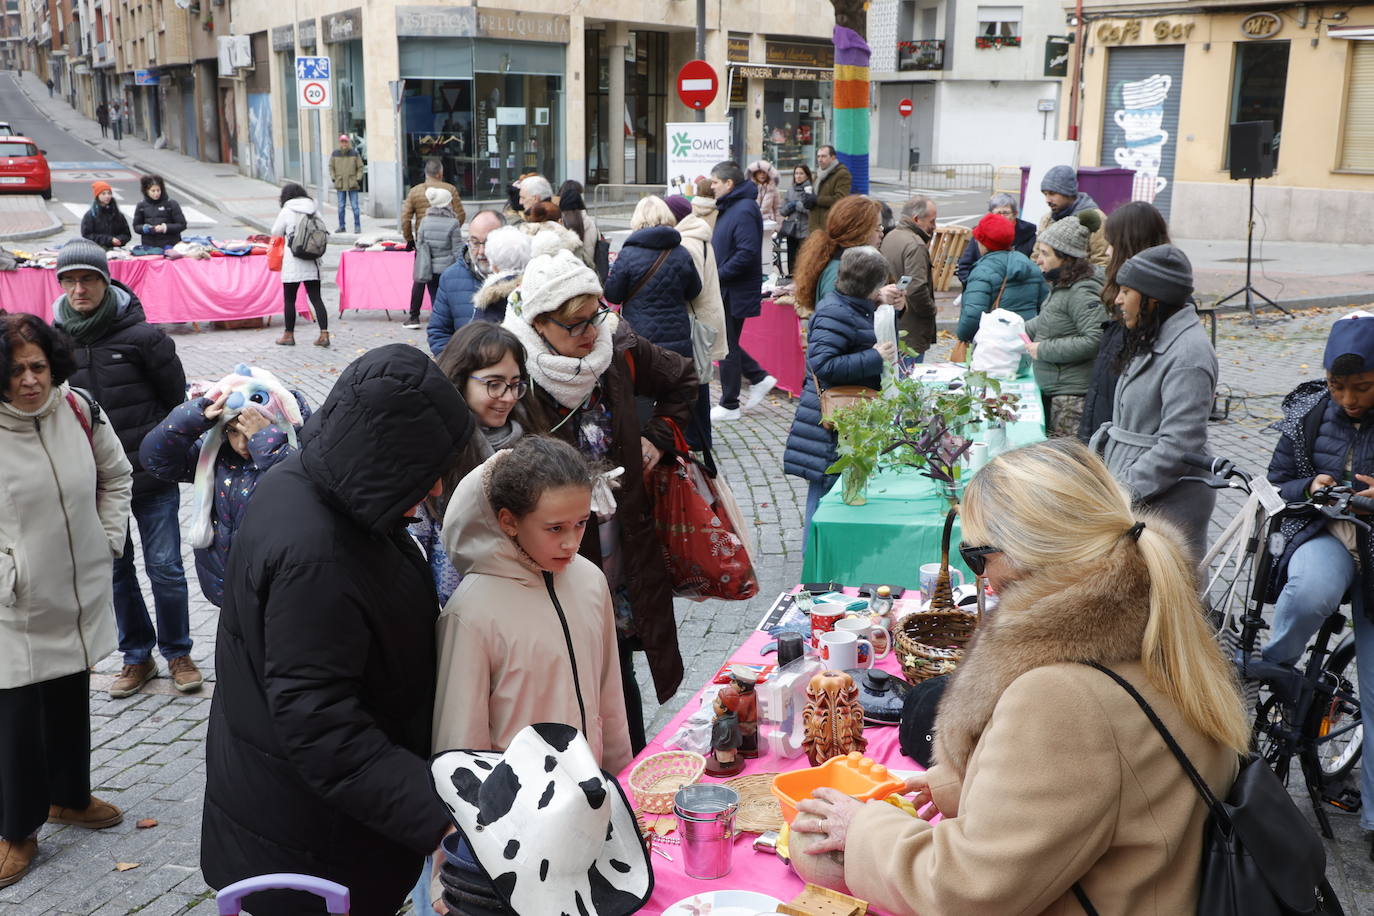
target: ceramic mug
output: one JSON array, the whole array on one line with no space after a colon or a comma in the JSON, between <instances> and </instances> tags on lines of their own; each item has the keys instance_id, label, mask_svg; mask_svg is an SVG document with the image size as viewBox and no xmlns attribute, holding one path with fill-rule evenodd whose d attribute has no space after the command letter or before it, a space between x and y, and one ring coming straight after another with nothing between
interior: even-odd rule
<instances>
[{"instance_id":1,"label":"ceramic mug","mask_svg":"<svg viewBox=\"0 0 1374 916\"><path fill-rule=\"evenodd\" d=\"M814 605L810 615L810 620L812 631L811 645L813 649L819 650L821 635L835 630L837 622L845 618L846 610L842 604L822 602Z\"/></svg>"},{"instance_id":2,"label":"ceramic mug","mask_svg":"<svg viewBox=\"0 0 1374 916\"><path fill-rule=\"evenodd\" d=\"M820 658L830 669L841 670L860 668L871 668L874 661L873 645L868 639L858 637L854 633L842 630L837 630L820 634L818 651Z\"/></svg>"},{"instance_id":3,"label":"ceramic mug","mask_svg":"<svg viewBox=\"0 0 1374 916\"><path fill-rule=\"evenodd\" d=\"M920 566L920 583L922 591L928 600L932 597L939 574L941 563L930 563ZM950 571L951 576L958 576L957 586L951 581L951 587L959 587L964 586L964 578L961 570L951 566Z\"/></svg>"},{"instance_id":4,"label":"ceramic mug","mask_svg":"<svg viewBox=\"0 0 1374 916\"><path fill-rule=\"evenodd\" d=\"M836 624L836 631L850 632L860 639L867 640L874 650L874 660L880 660L886 657L890 651L890 641L887 637L886 630L866 616L847 617Z\"/></svg>"}]
</instances>

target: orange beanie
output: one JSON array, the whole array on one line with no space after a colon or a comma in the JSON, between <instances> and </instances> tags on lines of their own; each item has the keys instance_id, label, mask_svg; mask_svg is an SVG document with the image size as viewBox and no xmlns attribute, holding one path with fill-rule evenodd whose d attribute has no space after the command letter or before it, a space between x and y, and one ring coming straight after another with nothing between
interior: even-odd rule
<instances>
[{"instance_id":1,"label":"orange beanie","mask_svg":"<svg viewBox=\"0 0 1374 916\"><path fill-rule=\"evenodd\" d=\"M112 191L111 185L104 181L96 181L92 183L93 197L98 197L103 191Z\"/></svg>"}]
</instances>

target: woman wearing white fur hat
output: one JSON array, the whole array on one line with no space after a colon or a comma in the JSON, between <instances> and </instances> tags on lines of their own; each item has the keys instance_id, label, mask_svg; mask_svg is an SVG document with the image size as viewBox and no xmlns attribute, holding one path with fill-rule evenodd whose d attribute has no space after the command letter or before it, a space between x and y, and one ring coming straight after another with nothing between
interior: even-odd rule
<instances>
[{"instance_id":1,"label":"woman wearing white fur hat","mask_svg":"<svg viewBox=\"0 0 1374 916\"><path fill-rule=\"evenodd\" d=\"M672 603L671 582L654 532L642 473L673 453L673 428L686 429L699 384L692 361L642 339L601 302L602 289L594 272L548 232L535 235L532 258L525 269L521 285L510 298L504 324L525 345L534 392L554 425L552 432L590 457L625 469L616 494L617 510L608 523L592 518L580 552L598 564L608 579L615 605L621 665L632 743L636 752L645 747L644 721L631 655L635 649L646 651L659 703L674 695L683 675ZM636 398L647 405L642 423Z\"/></svg>"}]
</instances>

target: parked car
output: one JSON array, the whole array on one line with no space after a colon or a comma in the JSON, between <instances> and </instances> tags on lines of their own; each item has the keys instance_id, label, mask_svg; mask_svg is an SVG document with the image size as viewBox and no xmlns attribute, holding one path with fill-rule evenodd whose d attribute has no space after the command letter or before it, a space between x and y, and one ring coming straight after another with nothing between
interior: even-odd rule
<instances>
[{"instance_id":1,"label":"parked car","mask_svg":"<svg viewBox=\"0 0 1374 916\"><path fill-rule=\"evenodd\" d=\"M8 121L0 121L0 136L11 136L15 134L15 132Z\"/></svg>"},{"instance_id":2,"label":"parked car","mask_svg":"<svg viewBox=\"0 0 1374 916\"><path fill-rule=\"evenodd\" d=\"M40 150L30 138L19 136L2 136L0 140L0 190L39 193L46 199L50 199L52 193L51 174L44 150Z\"/></svg>"}]
</instances>

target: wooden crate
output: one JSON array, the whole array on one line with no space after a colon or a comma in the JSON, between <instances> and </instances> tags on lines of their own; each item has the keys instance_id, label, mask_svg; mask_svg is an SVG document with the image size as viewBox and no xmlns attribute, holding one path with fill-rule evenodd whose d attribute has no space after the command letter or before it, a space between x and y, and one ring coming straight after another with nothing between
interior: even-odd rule
<instances>
[{"instance_id":1,"label":"wooden crate","mask_svg":"<svg viewBox=\"0 0 1374 916\"><path fill-rule=\"evenodd\" d=\"M260 329L264 327L264 320L261 316L256 318L252 318L218 321L213 322L212 326L217 330Z\"/></svg>"},{"instance_id":2,"label":"wooden crate","mask_svg":"<svg viewBox=\"0 0 1374 916\"><path fill-rule=\"evenodd\" d=\"M866 901L829 889L808 883L802 893L789 902L778 905L777 912L791 916L866 916L868 905Z\"/></svg>"},{"instance_id":3,"label":"wooden crate","mask_svg":"<svg viewBox=\"0 0 1374 916\"><path fill-rule=\"evenodd\" d=\"M930 244L933 283L936 291L945 291L949 289L958 262L971 238L971 230L965 227L952 225L937 228Z\"/></svg>"}]
</instances>

